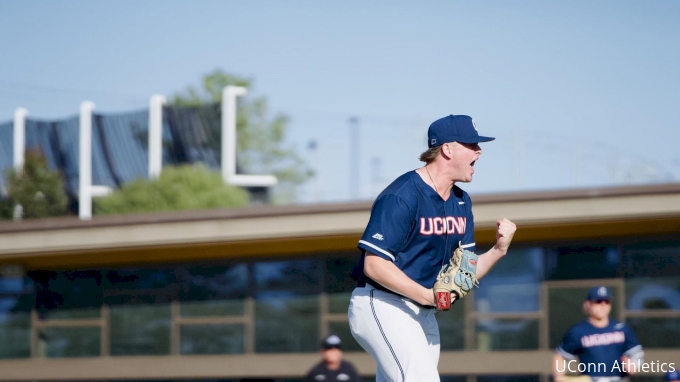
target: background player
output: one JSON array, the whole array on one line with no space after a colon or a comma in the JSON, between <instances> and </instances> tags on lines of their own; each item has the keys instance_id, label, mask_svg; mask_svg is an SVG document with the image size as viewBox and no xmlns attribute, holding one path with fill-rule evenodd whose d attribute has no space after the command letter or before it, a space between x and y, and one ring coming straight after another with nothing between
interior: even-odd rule
<instances>
[{"instance_id":1,"label":"background player","mask_svg":"<svg viewBox=\"0 0 680 382\"><path fill-rule=\"evenodd\" d=\"M495 138L479 136L473 120L468 116L449 116L433 122L428 131L428 150L419 157L427 165L399 177L378 196L372 208L369 222L358 246L362 251L362 256L352 275L359 282L350 299L349 322L352 333L359 343L377 362L376 381L440 381L437 369L440 346L438 325L435 318L434 297L432 287L443 264L448 263L454 249L459 245L470 251L475 251L474 228L471 201L468 194L453 184L457 182L471 182L475 163L483 151L478 144ZM477 279L483 277L499 259L506 254L516 228L508 219L497 221L496 245L477 260Z\"/></svg>"},{"instance_id":2,"label":"background player","mask_svg":"<svg viewBox=\"0 0 680 382\"><path fill-rule=\"evenodd\" d=\"M676 370L675 371L669 372L667 372L664 378L665 382L680 382L680 371Z\"/></svg>"},{"instance_id":3,"label":"background player","mask_svg":"<svg viewBox=\"0 0 680 382\"><path fill-rule=\"evenodd\" d=\"M557 348L553 361L553 375L555 382L563 382L565 373L569 371L568 362L577 359L587 369L583 374L590 376L593 381L616 381L627 374L636 373L635 364L638 360L643 361L644 352L633 331L625 324L609 318L611 307L611 291L602 285L589 290L583 308L588 318L570 328ZM572 371L577 369L578 364L572 362ZM626 363L625 369L621 364Z\"/></svg>"},{"instance_id":4,"label":"background player","mask_svg":"<svg viewBox=\"0 0 680 382\"><path fill-rule=\"evenodd\" d=\"M353 365L349 362L342 359L341 342L340 338L335 335L330 335L322 341L321 346L322 360L311 369L303 381L306 382L321 382L319 381L332 382L338 381L345 382L357 382L362 381Z\"/></svg>"}]
</instances>

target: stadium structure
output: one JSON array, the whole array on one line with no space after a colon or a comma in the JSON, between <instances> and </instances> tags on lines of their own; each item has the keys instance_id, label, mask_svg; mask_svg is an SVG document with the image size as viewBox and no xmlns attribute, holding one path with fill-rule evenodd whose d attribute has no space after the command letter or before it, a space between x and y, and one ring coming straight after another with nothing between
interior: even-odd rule
<instances>
[{"instance_id":1,"label":"stadium structure","mask_svg":"<svg viewBox=\"0 0 680 382\"><path fill-rule=\"evenodd\" d=\"M0 224L0 261L2 265L0 327L0 381L128 381L237 380L246 378L299 379L319 358L317 351L320 339L331 332L343 338L345 354L368 379L375 373L373 360L353 341L348 329L346 311L353 282L347 274L360 256L355 246L368 218L371 203L298 206L258 206L241 209L106 217L85 221L69 217ZM566 328L583 318L580 307L587 289L594 285L610 285L614 294L613 315L631 325L645 348L647 361L676 362L680 359L680 185L653 186L474 196L477 246L482 250L493 243L495 219L503 215L516 221L519 227L512 250L466 299L438 317L441 330L441 374L453 380L547 380L553 350Z\"/></svg>"}]
</instances>

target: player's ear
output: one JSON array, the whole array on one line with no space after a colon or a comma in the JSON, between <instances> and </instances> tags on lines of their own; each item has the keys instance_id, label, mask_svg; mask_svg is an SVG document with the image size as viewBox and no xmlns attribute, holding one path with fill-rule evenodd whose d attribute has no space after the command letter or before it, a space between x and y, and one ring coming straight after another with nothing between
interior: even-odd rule
<instances>
[{"instance_id":1,"label":"player's ear","mask_svg":"<svg viewBox=\"0 0 680 382\"><path fill-rule=\"evenodd\" d=\"M444 157L448 159L452 157L452 152L453 154L452 146L451 148L452 143L444 143L441 147L441 153Z\"/></svg>"}]
</instances>

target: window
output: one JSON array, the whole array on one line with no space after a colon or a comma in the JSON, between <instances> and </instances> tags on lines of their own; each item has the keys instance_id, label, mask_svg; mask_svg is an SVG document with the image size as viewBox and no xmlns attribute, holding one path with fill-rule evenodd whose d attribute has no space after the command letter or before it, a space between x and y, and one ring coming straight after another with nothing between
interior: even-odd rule
<instances>
[{"instance_id":1,"label":"window","mask_svg":"<svg viewBox=\"0 0 680 382\"><path fill-rule=\"evenodd\" d=\"M632 278L626 280L626 309L633 311L653 311L670 310L680 312L680 278L676 276L669 277L647 278Z\"/></svg>"},{"instance_id":2,"label":"window","mask_svg":"<svg viewBox=\"0 0 680 382\"><path fill-rule=\"evenodd\" d=\"M438 313L436 317L440 331L440 348L442 351L457 350L462 350L465 346L465 305L462 303L455 303L450 310L446 312Z\"/></svg>"},{"instance_id":3,"label":"window","mask_svg":"<svg viewBox=\"0 0 680 382\"><path fill-rule=\"evenodd\" d=\"M476 332L476 348L481 351L502 350L527 350L539 348L538 334L539 328L539 321L536 319L482 319L477 321Z\"/></svg>"},{"instance_id":4,"label":"window","mask_svg":"<svg viewBox=\"0 0 680 382\"><path fill-rule=\"evenodd\" d=\"M359 254L357 250L357 253L341 257L334 257L326 260L325 286L325 290L328 295L328 312L335 314L346 314L348 311L351 294L356 285L356 281L352 279L350 275L352 270L359 260Z\"/></svg>"},{"instance_id":5,"label":"window","mask_svg":"<svg viewBox=\"0 0 680 382\"><path fill-rule=\"evenodd\" d=\"M244 325L211 324L205 325L182 325L181 330L181 354L239 354L244 353Z\"/></svg>"},{"instance_id":6,"label":"window","mask_svg":"<svg viewBox=\"0 0 680 382\"><path fill-rule=\"evenodd\" d=\"M475 289L474 297L475 301L475 311L480 312L526 312L539 310L539 295L544 269L544 252L542 248L528 247L530 248L511 249L507 255L486 275L482 281L483 288Z\"/></svg>"},{"instance_id":7,"label":"window","mask_svg":"<svg viewBox=\"0 0 680 382\"><path fill-rule=\"evenodd\" d=\"M632 244L627 244L623 246L622 262L622 276L628 278L638 277L642 276L650 278L680 276L680 241L663 239L651 240L642 241Z\"/></svg>"},{"instance_id":8,"label":"window","mask_svg":"<svg viewBox=\"0 0 680 382\"><path fill-rule=\"evenodd\" d=\"M319 295L321 291L322 269L321 261L316 260L289 260L291 261L263 262L253 264L253 279L255 286L255 351L259 353L288 352L315 352L318 348L319 326Z\"/></svg>"},{"instance_id":9,"label":"window","mask_svg":"<svg viewBox=\"0 0 680 382\"><path fill-rule=\"evenodd\" d=\"M100 308L102 304L102 281L100 271L86 271L36 272L30 272L36 286L36 306L40 319L88 319L100 317Z\"/></svg>"},{"instance_id":10,"label":"window","mask_svg":"<svg viewBox=\"0 0 680 382\"><path fill-rule=\"evenodd\" d=\"M586 279L609 278L617 278L620 261L619 253L616 246L592 244L593 245L567 246L562 246L551 249L547 254L546 259L546 279L551 280Z\"/></svg>"},{"instance_id":11,"label":"window","mask_svg":"<svg viewBox=\"0 0 680 382\"><path fill-rule=\"evenodd\" d=\"M187 268L178 268L177 272L181 285L180 295L181 307L181 316L186 317L217 316L235 316L244 315L245 309L245 299L248 295L249 287L248 266L244 263L225 266L198 266Z\"/></svg>"},{"instance_id":12,"label":"window","mask_svg":"<svg viewBox=\"0 0 680 382\"><path fill-rule=\"evenodd\" d=\"M203 265L184 268L177 268L177 275L181 284L179 310L180 317L174 317L179 322L180 354L239 354L245 352L247 339L246 335L248 324L253 319L247 313L250 280L248 264L243 263L224 265Z\"/></svg>"},{"instance_id":13,"label":"window","mask_svg":"<svg viewBox=\"0 0 680 382\"><path fill-rule=\"evenodd\" d=\"M643 346L649 348L675 348L680 346L680 276L680 241L659 239L651 241L640 242L623 246L622 267L622 273L625 278L626 310L626 321L634 331Z\"/></svg>"},{"instance_id":14,"label":"window","mask_svg":"<svg viewBox=\"0 0 680 382\"><path fill-rule=\"evenodd\" d=\"M510 250L503 260L497 263L481 282L482 287L474 289L474 312L471 313L474 318L474 336L468 346L481 351L534 349L539 349L540 295L541 285L545 271L545 250L540 247L518 247Z\"/></svg>"},{"instance_id":15,"label":"window","mask_svg":"<svg viewBox=\"0 0 680 382\"><path fill-rule=\"evenodd\" d=\"M327 333L336 335L341 338L343 350L351 352L362 352L364 351L351 334L347 314L352 291L356 286L356 281L351 278L351 271L359 260L360 256L359 250L350 253L333 255L329 258L325 259L325 273L324 294L321 295L321 300L326 299L327 312L321 312L321 325L326 325Z\"/></svg>"},{"instance_id":16,"label":"window","mask_svg":"<svg viewBox=\"0 0 680 382\"><path fill-rule=\"evenodd\" d=\"M39 356L52 358L73 357L85 357L100 356L101 346L100 327L47 327L38 331L38 335L40 343L38 352Z\"/></svg>"},{"instance_id":17,"label":"window","mask_svg":"<svg viewBox=\"0 0 680 382\"><path fill-rule=\"evenodd\" d=\"M650 348L677 348L680 344L680 316L663 318L649 317L642 317L628 318L627 322L633 330L643 347Z\"/></svg>"},{"instance_id":18,"label":"window","mask_svg":"<svg viewBox=\"0 0 680 382\"><path fill-rule=\"evenodd\" d=\"M99 356L101 352L101 332L102 280L100 272L88 270L82 271L62 271L58 272L48 271L31 272L30 276L35 281L35 300L37 315L39 320L33 328L37 339L35 344L34 355L38 357L72 357Z\"/></svg>"},{"instance_id":19,"label":"window","mask_svg":"<svg viewBox=\"0 0 680 382\"><path fill-rule=\"evenodd\" d=\"M111 270L106 272L105 304L110 307L110 355L157 355L170 354L171 302L178 292L178 284L173 268L162 268L160 269L133 269Z\"/></svg>"},{"instance_id":20,"label":"window","mask_svg":"<svg viewBox=\"0 0 680 382\"><path fill-rule=\"evenodd\" d=\"M0 293L0 359L13 358L22 358L30 356L31 320L30 313L33 303L33 298L32 294L22 294L23 290L14 290L14 293Z\"/></svg>"},{"instance_id":21,"label":"window","mask_svg":"<svg viewBox=\"0 0 680 382\"><path fill-rule=\"evenodd\" d=\"M157 355L170 354L170 330L171 324L169 303L154 303L151 301L144 303L113 305L110 311L110 333L111 355Z\"/></svg>"}]
</instances>

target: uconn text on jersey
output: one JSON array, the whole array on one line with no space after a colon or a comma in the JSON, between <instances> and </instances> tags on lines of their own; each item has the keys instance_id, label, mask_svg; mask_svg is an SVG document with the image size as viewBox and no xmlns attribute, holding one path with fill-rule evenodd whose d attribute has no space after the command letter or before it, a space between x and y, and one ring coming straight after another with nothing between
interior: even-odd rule
<instances>
[{"instance_id":1,"label":"uconn text on jersey","mask_svg":"<svg viewBox=\"0 0 680 382\"><path fill-rule=\"evenodd\" d=\"M431 217L427 218L423 217L420 218L420 234L428 236L430 235L455 234L455 233L464 234L466 230L466 224L467 222L466 217L461 217L448 216L444 217Z\"/></svg>"}]
</instances>

